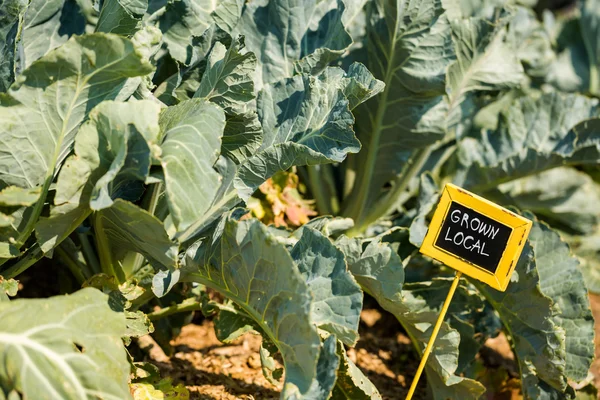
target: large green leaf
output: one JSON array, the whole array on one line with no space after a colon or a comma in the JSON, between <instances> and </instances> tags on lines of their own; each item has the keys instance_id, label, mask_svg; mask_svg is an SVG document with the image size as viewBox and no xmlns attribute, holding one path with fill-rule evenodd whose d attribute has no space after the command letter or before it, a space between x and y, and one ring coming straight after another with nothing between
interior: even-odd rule
<instances>
[{"instance_id":1,"label":"large green leaf","mask_svg":"<svg viewBox=\"0 0 600 400\"><path fill-rule=\"evenodd\" d=\"M20 64L21 68L29 67L34 62L49 52L65 43L72 35L85 33L86 20L75 0L31 0L24 16L21 32L20 45L22 49L20 56Z\"/></svg>"},{"instance_id":2,"label":"large green leaf","mask_svg":"<svg viewBox=\"0 0 600 400\"><path fill-rule=\"evenodd\" d=\"M167 196L171 217L178 231L184 230L197 220L203 217L212 203L219 188L220 176L213 167L219 155L221 147L221 139L225 125L225 115L219 107L200 99L192 99L167 109L162 113L160 122L164 140L161 146L160 160L162 165Z\"/></svg>"},{"instance_id":3,"label":"large green leaf","mask_svg":"<svg viewBox=\"0 0 600 400\"><path fill-rule=\"evenodd\" d=\"M580 261L580 269L584 276L586 287L589 291L596 294L600 294L600 229L596 228L594 232L586 235L576 236L569 236L565 235L565 239L569 244Z\"/></svg>"},{"instance_id":4,"label":"large green leaf","mask_svg":"<svg viewBox=\"0 0 600 400\"><path fill-rule=\"evenodd\" d=\"M253 75L256 68L256 58L253 53L240 53L244 47L244 42L240 36L232 40L228 49L220 42L216 42L207 59L205 70L194 97L209 100L217 104L225 110L227 119L222 142L222 155L238 163L251 156L260 146L262 131L256 110Z\"/></svg>"},{"instance_id":5,"label":"large green leaf","mask_svg":"<svg viewBox=\"0 0 600 400\"><path fill-rule=\"evenodd\" d=\"M48 218L42 217L36 225L36 236L43 251L48 252L70 234L92 211L109 207L116 198L125 198L133 201L138 199L143 189L142 185L149 173L152 156L152 148L157 142L159 131L158 124L159 106L154 102L133 100L126 103L109 101L103 102L90 113L88 121L81 126L75 142L75 154L67 159L58 176L54 204Z\"/></svg>"},{"instance_id":6,"label":"large green leaf","mask_svg":"<svg viewBox=\"0 0 600 400\"><path fill-rule=\"evenodd\" d=\"M462 122L472 114L474 110L472 95L476 92L493 91L515 87L524 79L523 68L513 48L506 43L506 23L502 21L495 24L483 19L471 18L466 20L458 20L452 21L453 39L455 43L457 60L448 68L448 79L447 88L449 104L449 125L453 126Z\"/></svg>"},{"instance_id":7,"label":"large green leaf","mask_svg":"<svg viewBox=\"0 0 600 400\"><path fill-rule=\"evenodd\" d=\"M116 199L111 207L98 211L96 217L96 235L103 234L110 240L110 248L106 250L111 252L115 261L125 250L136 252L142 255L155 267L163 269L167 268L172 269L177 267L178 246L170 240L161 221L146 211L127 201L120 199Z\"/></svg>"},{"instance_id":8,"label":"large green leaf","mask_svg":"<svg viewBox=\"0 0 600 400\"><path fill-rule=\"evenodd\" d=\"M216 8L218 1L210 0L178 0L174 1L169 1L164 12L159 19L159 27L163 33L163 38L172 57L176 60L183 64L188 65L193 61L193 50L192 41L194 36L199 36L211 26L214 22L211 14Z\"/></svg>"},{"instance_id":9,"label":"large green leaf","mask_svg":"<svg viewBox=\"0 0 600 400\"><path fill-rule=\"evenodd\" d=\"M534 251L536 265L540 280L540 287L543 293L553 300L553 322L565 332L566 363L565 370L566 377L572 380L579 381L585 379L594 356L594 324L590 308L586 287L576 259L572 254L569 247L556 232L543 222L535 222L528 238ZM536 218L527 212L526 217L532 219Z\"/></svg>"},{"instance_id":10,"label":"large green leaf","mask_svg":"<svg viewBox=\"0 0 600 400\"><path fill-rule=\"evenodd\" d=\"M329 68L318 76L298 75L266 87L259 93L258 110L264 133L262 144L258 152L241 164L235 183L238 192L243 199L247 199L263 182L275 173L295 165L310 165L343 161L348 153L358 152L360 145L352 129L354 119L348 107L349 103L344 94L344 90L351 81L340 68Z\"/></svg>"},{"instance_id":11,"label":"large green leaf","mask_svg":"<svg viewBox=\"0 0 600 400\"><path fill-rule=\"evenodd\" d=\"M235 302L261 329L278 348L282 355L286 370L286 385L295 385L301 394L308 392L316 373L317 363L319 356L320 340L310 316L312 297L306 283L285 246L269 233L264 225L255 220L237 221L230 217L222 221L214 236L199 240L186 253L184 269L185 279L198 282L216 290Z\"/></svg>"},{"instance_id":12,"label":"large green leaf","mask_svg":"<svg viewBox=\"0 0 600 400\"><path fill-rule=\"evenodd\" d=\"M0 317L2 321L0 328L0 351L4 361L0 367L0 386L5 394L17 389L25 398L45 400L68 399L78 400L99 398L117 400L130 398L128 385L129 365L121 338L125 332L125 319L122 313L112 311L108 304L108 296L95 289L86 288L72 295L41 299L21 299L9 302L0 302Z\"/></svg>"},{"instance_id":13,"label":"large green leaf","mask_svg":"<svg viewBox=\"0 0 600 400\"><path fill-rule=\"evenodd\" d=\"M114 35L94 34L74 38L62 46L31 65L17 80L10 90L10 98L5 97L0 108L0 138L5 145L4 156L0 162L0 181L3 186L13 185L25 188L43 187L40 198L26 217L24 224L13 237L18 246L28 237L41 211L47 192L58 167L70 152L77 130L91 109L102 101L126 95L128 78L146 74L152 71L152 65L140 55L130 40ZM23 137L30 138L24 142Z\"/></svg>"},{"instance_id":14,"label":"large green leaf","mask_svg":"<svg viewBox=\"0 0 600 400\"><path fill-rule=\"evenodd\" d=\"M248 49L257 55L259 66L257 70L256 85L259 90L265 85L293 76L297 68L303 72L318 73L324 69L329 62L340 56L351 43L351 38L344 28L341 21L344 5L341 1L331 0L320 1L312 0L257 0L247 4L246 9L235 32L245 36ZM295 63L303 58L301 63Z\"/></svg>"},{"instance_id":15,"label":"large green leaf","mask_svg":"<svg viewBox=\"0 0 600 400\"><path fill-rule=\"evenodd\" d=\"M2 0L0 3L0 92L5 92L13 82L15 77L15 65L16 43L17 35L19 31L19 25L23 17L28 2L24 0Z\"/></svg>"},{"instance_id":16,"label":"large green leaf","mask_svg":"<svg viewBox=\"0 0 600 400\"><path fill-rule=\"evenodd\" d=\"M357 135L363 145L363 151L349 160L347 176L356 174L352 189L348 195L343 214L354 219L359 230L364 224L368 214L374 211L373 204L382 194L387 184L401 177L405 169L410 168L408 161L414 150L427 146L444 137L447 105L444 99L446 70L454 56L450 25L439 0L429 0L408 2L391 0L367 3L367 31L364 45L368 53L368 67L375 77L384 81L386 90L356 110L357 122L356 127ZM392 182L392 191L398 190L404 183Z\"/></svg>"},{"instance_id":17,"label":"large green leaf","mask_svg":"<svg viewBox=\"0 0 600 400\"><path fill-rule=\"evenodd\" d=\"M600 210L597 205L600 200L600 187L589 175L568 167L559 167L538 174L501 185L499 189L510 197L510 202L519 208L529 210L535 213L537 217L541 218L554 225L575 233L584 234L593 232L600 221ZM547 184L552 181L552 185Z\"/></svg>"},{"instance_id":18,"label":"large green leaf","mask_svg":"<svg viewBox=\"0 0 600 400\"><path fill-rule=\"evenodd\" d=\"M526 73L534 79L538 79L546 77L556 59L556 55L552 47L552 39L549 33L545 27L538 19L536 13L532 10L525 7L518 7L509 27L507 39L512 49L516 49L516 55L522 64Z\"/></svg>"},{"instance_id":19,"label":"large green leaf","mask_svg":"<svg viewBox=\"0 0 600 400\"><path fill-rule=\"evenodd\" d=\"M371 382L355 364L348 357L343 346L340 341L337 348L340 359L340 365L337 374L336 384L333 390L331 400L381 400L382 398L375 386Z\"/></svg>"},{"instance_id":20,"label":"large green leaf","mask_svg":"<svg viewBox=\"0 0 600 400\"><path fill-rule=\"evenodd\" d=\"M345 254L350 270L365 292L373 296L384 309L394 315L403 326L420 353L426 346L439 313L440 303L433 305L428 304L428 296L420 290L403 290L404 276L404 269L400 258L390 245L381 242L376 238L363 249L360 240L342 237L335 242ZM426 369L428 383L432 391L434 399L478 399L484 392L484 387L476 381L454 375L458 365L458 350L460 335L445 322L436 341L436 345L428 361Z\"/></svg>"},{"instance_id":21,"label":"large green leaf","mask_svg":"<svg viewBox=\"0 0 600 400\"><path fill-rule=\"evenodd\" d=\"M343 347L336 339L335 335L330 335L324 341L322 345L316 369L316 376L311 385L310 389L304 394L300 394L295 386L287 385L282 392L282 398L289 400L297 400L304 399L308 400L317 399L329 399L337 379L337 374L340 363L340 357L337 351L338 349L337 342Z\"/></svg>"},{"instance_id":22,"label":"large green leaf","mask_svg":"<svg viewBox=\"0 0 600 400\"><path fill-rule=\"evenodd\" d=\"M354 346L359 337L358 332L358 325L362 308L362 291L347 269L343 253L332 244L329 239L314 229L306 228L301 230L299 239L290 252L292 257L297 264L300 272L306 281L313 298L311 313L311 319L317 326L336 335L345 345Z\"/></svg>"},{"instance_id":23,"label":"large green leaf","mask_svg":"<svg viewBox=\"0 0 600 400\"><path fill-rule=\"evenodd\" d=\"M96 32L114 33L126 36L131 36L140 26L141 19L148 7L148 0L103 0L102 5L96 26Z\"/></svg>"},{"instance_id":24,"label":"large green leaf","mask_svg":"<svg viewBox=\"0 0 600 400\"><path fill-rule=\"evenodd\" d=\"M565 398L572 389L567 385L567 378L580 380L586 377L593 355L593 324L585 287L581 274L577 268L577 260L571 255L568 247L555 232L542 223L534 221L534 225L507 290L503 292L495 291L482 284L476 285L498 312L513 341L516 355L521 369L523 390L527 399ZM526 217L534 218L531 214Z\"/></svg>"},{"instance_id":25,"label":"large green leaf","mask_svg":"<svg viewBox=\"0 0 600 400\"><path fill-rule=\"evenodd\" d=\"M207 59L207 65L198 89L194 97L209 100L217 104L228 113L243 113L251 109L251 102L255 99L254 90L253 73L256 67L256 57L251 53L239 53L245 47L242 38L235 38L227 49L221 42L216 42Z\"/></svg>"},{"instance_id":26,"label":"large green leaf","mask_svg":"<svg viewBox=\"0 0 600 400\"><path fill-rule=\"evenodd\" d=\"M483 130L474 138L466 138L460 142L457 155L458 169L453 181L460 185L482 190L493 188L498 184L540 172L558 166L569 164L597 163L599 158L598 127L600 121L596 119L580 122L597 114L597 101L578 95L565 95L553 92L542 95L538 100L528 97L523 97L516 100L507 110L502 112L497 132Z\"/></svg>"}]
</instances>

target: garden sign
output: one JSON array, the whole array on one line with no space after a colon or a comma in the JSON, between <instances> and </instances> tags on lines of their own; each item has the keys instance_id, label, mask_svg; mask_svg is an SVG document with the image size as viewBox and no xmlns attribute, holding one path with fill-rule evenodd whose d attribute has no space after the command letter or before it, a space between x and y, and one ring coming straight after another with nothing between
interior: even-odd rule
<instances>
[{"instance_id":1,"label":"garden sign","mask_svg":"<svg viewBox=\"0 0 600 400\"><path fill-rule=\"evenodd\" d=\"M481 281L498 290L505 291L523 248L532 225L531 221L489 201L452 184L446 184L424 240L419 251L433 258L456 270L457 273L443 306L406 399L411 399L434 343L462 273Z\"/></svg>"}]
</instances>

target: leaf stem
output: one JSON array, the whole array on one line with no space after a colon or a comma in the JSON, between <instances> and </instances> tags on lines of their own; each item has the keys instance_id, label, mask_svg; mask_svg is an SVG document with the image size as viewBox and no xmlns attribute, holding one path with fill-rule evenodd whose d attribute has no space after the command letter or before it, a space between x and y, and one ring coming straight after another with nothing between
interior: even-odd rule
<instances>
[{"instance_id":1,"label":"leaf stem","mask_svg":"<svg viewBox=\"0 0 600 400\"><path fill-rule=\"evenodd\" d=\"M146 209L150 214L154 215L159 201L160 195L162 188L162 182L158 182L149 186L148 194L144 196L142 203L142 208ZM145 257L139 253L136 252L128 265L123 265L123 270L127 272L125 275L133 274L140 269L143 265L145 261Z\"/></svg>"},{"instance_id":2,"label":"leaf stem","mask_svg":"<svg viewBox=\"0 0 600 400\"><path fill-rule=\"evenodd\" d=\"M2 276L7 279L13 278L20 274L26 270L42 258L44 254L37 243L25 251L25 255L20 258L16 263L7 269L1 272Z\"/></svg>"},{"instance_id":3,"label":"leaf stem","mask_svg":"<svg viewBox=\"0 0 600 400\"><path fill-rule=\"evenodd\" d=\"M307 166L310 189L316 202L316 205L320 215L335 215L339 210L339 205L337 195L330 165L324 164L326 165L311 166Z\"/></svg>"},{"instance_id":4,"label":"leaf stem","mask_svg":"<svg viewBox=\"0 0 600 400\"><path fill-rule=\"evenodd\" d=\"M81 250L87 265L91 268L92 275L101 273L102 271L95 251L92 245L89 240L87 233L76 232L76 236L78 240L81 247Z\"/></svg>"},{"instance_id":5,"label":"leaf stem","mask_svg":"<svg viewBox=\"0 0 600 400\"><path fill-rule=\"evenodd\" d=\"M93 224L95 235L97 249L100 263L101 271L108 275L116 278L119 283L123 283L124 279L123 273L118 274L116 269L115 269L110 247L110 243L106 235L100 212L95 212L93 215Z\"/></svg>"},{"instance_id":6,"label":"leaf stem","mask_svg":"<svg viewBox=\"0 0 600 400\"><path fill-rule=\"evenodd\" d=\"M86 280L86 278L82 270L84 269L82 265L71 257L71 255L60 246L57 246L54 250L56 254L61 260L65 264L81 286ZM89 277L92 275L88 275L88 279Z\"/></svg>"},{"instance_id":7,"label":"leaf stem","mask_svg":"<svg viewBox=\"0 0 600 400\"><path fill-rule=\"evenodd\" d=\"M346 234L351 238L360 234L371 224L387 214L394 205L397 205L398 198L420 171L431 153L433 146L427 146L414 152L412 157L409 160L405 169L398 175L393 184L393 189L388 192L383 198L379 199L362 220L358 221L356 225Z\"/></svg>"},{"instance_id":8,"label":"leaf stem","mask_svg":"<svg viewBox=\"0 0 600 400\"><path fill-rule=\"evenodd\" d=\"M589 90L590 94L596 96L600 95L599 91L600 87L600 77L598 67L595 63L591 63L590 68L590 83Z\"/></svg>"},{"instance_id":9,"label":"leaf stem","mask_svg":"<svg viewBox=\"0 0 600 400\"><path fill-rule=\"evenodd\" d=\"M152 321L155 321L169 316L178 313L196 311L201 310L202 306L200 302L194 301L184 302L167 307L161 309L147 314L148 318Z\"/></svg>"},{"instance_id":10,"label":"leaf stem","mask_svg":"<svg viewBox=\"0 0 600 400\"><path fill-rule=\"evenodd\" d=\"M237 198L237 190L232 187L224 196L206 212L205 217L197 221L188 227L186 230L175 236L175 239L180 243L186 243L192 239L204 228L211 222L211 218L221 210L225 206Z\"/></svg>"}]
</instances>

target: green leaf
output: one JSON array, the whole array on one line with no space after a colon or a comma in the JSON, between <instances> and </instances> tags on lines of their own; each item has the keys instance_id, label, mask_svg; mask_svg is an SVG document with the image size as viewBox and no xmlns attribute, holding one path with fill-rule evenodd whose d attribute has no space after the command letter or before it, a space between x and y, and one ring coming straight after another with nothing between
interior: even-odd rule
<instances>
[{"instance_id":1,"label":"green leaf","mask_svg":"<svg viewBox=\"0 0 600 400\"><path fill-rule=\"evenodd\" d=\"M579 234L592 233L600 222L600 211L597 206L600 201L600 187L589 175L568 167L559 167L538 174L501 185L499 189L510 197L511 203L521 209L525 209L534 212L536 216L557 226ZM551 187L546 182L552 182Z\"/></svg>"},{"instance_id":2,"label":"green leaf","mask_svg":"<svg viewBox=\"0 0 600 400\"><path fill-rule=\"evenodd\" d=\"M5 207L9 207L30 206L36 203L39 198L41 190L41 187L27 188L23 188L16 186L8 186L0 191L0 206Z\"/></svg>"},{"instance_id":3,"label":"green leaf","mask_svg":"<svg viewBox=\"0 0 600 400\"><path fill-rule=\"evenodd\" d=\"M217 26L226 32L232 32L241 17L245 4L245 0L221 0L217 6L212 16Z\"/></svg>"},{"instance_id":4,"label":"green leaf","mask_svg":"<svg viewBox=\"0 0 600 400\"><path fill-rule=\"evenodd\" d=\"M20 59L21 69L31 66L33 62L39 59L52 50L64 44L73 35L83 34L85 30L86 20L75 0L31 0L24 16L21 32L20 44L22 48Z\"/></svg>"},{"instance_id":5,"label":"green leaf","mask_svg":"<svg viewBox=\"0 0 600 400\"><path fill-rule=\"evenodd\" d=\"M2 0L0 3L0 92L5 92L14 81L15 75L15 60L17 37L19 30L19 25L22 21L24 13L28 4L27 0Z\"/></svg>"},{"instance_id":6,"label":"green leaf","mask_svg":"<svg viewBox=\"0 0 600 400\"><path fill-rule=\"evenodd\" d=\"M510 24L507 38L510 43L510 47L517 50L516 55L523 66L526 73L533 78L545 78L550 70L552 65L556 59L556 55L552 47L552 39L544 26L538 19L534 11L524 7L518 7L514 16Z\"/></svg>"},{"instance_id":7,"label":"green leaf","mask_svg":"<svg viewBox=\"0 0 600 400\"><path fill-rule=\"evenodd\" d=\"M125 331L125 320L123 314L111 310L107 303L108 297L95 289L87 288L68 296L59 296L48 299L21 299L9 302L0 302L0 317L3 322L0 328L0 349L6 362L0 366L0 383L5 393L17 389L25 398L46 399L71 399L75 400L96 398L123 399L130 397L128 388L129 366L121 339Z\"/></svg>"},{"instance_id":8,"label":"green leaf","mask_svg":"<svg viewBox=\"0 0 600 400\"><path fill-rule=\"evenodd\" d=\"M240 114L250 110L250 103L255 99L254 90L253 73L256 68L256 58L253 53L240 54L240 50L244 48L243 38L233 39L228 49L220 42L216 42L208 56L206 68L194 97L209 100L217 104L229 114Z\"/></svg>"},{"instance_id":9,"label":"green leaf","mask_svg":"<svg viewBox=\"0 0 600 400\"><path fill-rule=\"evenodd\" d=\"M312 399L329 399L337 379L337 373L340 362L340 357L337 353L337 341L335 335L330 335L324 341L322 345L317 366L317 373L308 392L301 396L294 387L286 386L282 393L282 397L289 400Z\"/></svg>"},{"instance_id":10,"label":"green leaf","mask_svg":"<svg viewBox=\"0 0 600 400\"><path fill-rule=\"evenodd\" d=\"M10 90L11 99L5 98L0 109L0 138L8 149L1 163L0 181L5 185L13 185L25 188L42 187L40 198L27 216L27 220L14 238L19 246L27 239L39 215L57 168L70 152L77 130L91 109L102 101L124 95L129 77L147 74L152 71L152 66L142 58L129 40L114 35L94 34L76 37L33 64L20 76ZM25 142L21 139L25 136L31 139Z\"/></svg>"},{"instance_id":11,"label":"green leaf","mask_svg":"<svg viewBox=\"0 0 600 400\"><path fill-rule=\"evenodd\" d=\"M311 294L288 251L267 230L261 223L255 220L237 221L229 218L222 221L214 237L200 240L187 250L183 268L187 280L195 281L218 291L236 303L262 330L281 352L286 371L286 385L295 385L301 393L307 392L315 376L320 344L319 336L310 318L311 302Z\"/></svg>"},{"instance_id":12,"label":"green leaf","mask_svg":"<svg viewBox=\"0 0 600 400\"><path fill-rule=\"evenodd\" d=\"M260 329L252 319L238 307L235 307L235 303L227 305L218 304L217 306L219 310L218 315L214 320L215 333L219 341L226 343L231 343L247 332L258 334Z\"/></svg>"},{"instance_id":13,"label":"green leaf","mask_svg":"<svg viewBox=\"0 0 600 400\"><path fill-rule=\"evenodd\" d=\"M96 32L113 33L131 37L140 26L141 19L148 7L148 0L103 0L102 5L96 26Z\"/></svg>"},{"instance_id":14,"label":"green leaf","mask_svg":"<svg viewBox=\"0 0 600 400\"><path fill-rule=\"evenodd\" d=\"M516 87L524 78L523 68L513 48L506 43L506 22L491 23L484 19L471 18L466 20L458 20L452 21L452 33L456 48L457 60L448 68L448 85L447 90L449 101L449 125L453 126L464 121L473 111L474 105L471 95L487 91L494 91Z\"/></svg>"},{"instance_id":15,"label":"green leaf","mask_svg":"<svg viewBox=\"0 0 600 400\"><path fill-rule=\"evenodd\" d=\"M458 169L453 181L459 185L482 191L506 182L567 164L597 163L600 158L597 135L600 122L596 119L580 122L597 114L597 100L577 95L565 95L557 93L546 93L536 100L527 96L517 99L501 116L497 132L483 130L474 138L466 138L460 142L457 154Z\"/></svg>"},{"instance_id":16,"label":"green leaf","mask_svg":"<svg viewBox=\"0 0 600 400\"><path fill-rule=\"evenodd\" d=\"M167 3L165 12L161 16L159 20L159 27L163 34L163 39L166 44L170 54L174 59L185 65L190 65L192 62L192 45L193 37L199 36L206 31L213 22L211 14L216 8L217 2L212 0L175 0Z\"/></svg>"},{"instance_id":17,"label":"green leaf","mask_svg":"<svg viewBox=\"0 0 600 400\"><path fill-rule=\"evenodd\" d=\"M261 345L259 351L261 364L261 368L263 375L267 381L273 385L278 385L283 372L281 368L277 368L275 361L271 354L277 352L277 347L270 343L264 341ZM297 390L297 387L294 385L289 385L293 390Z\"/></svg>"},{"instance_id":18,"label":"green leaf","mask_svg":"<svg viewBox=\"0 0 600 400\"><path fill-rule=\"evenodd\" d=\"M313 30L311 26L302 39L302 58L294 63L294 68L297 73L305 73L315 75L321 72L331 63L341 56L348 47L352 44L352 40L342 21L345 9L345 3L341 0L335 1L317 2L315 9L311 16L312 24L318 21L317 29Z\"/></svg>"},{"instance_id":19,"label":"green leaf","mask_svg":"<svg viewBox=\"0 0 600 400\"><path fill-rule=\"evenodd\" d=\"M417 214L410 226L409 240L415 247L420 247L424 239L428 229L428 222L425 220L437 204L439 200L439 196L438 187L433 177L428 173L421 175L420 181Z\"/></svg>"},{"instance_id":20,"label":"green leaf","mask_svg":"<svg viewBox=\"0 0 600 400\"><path fill-rule=\"evenodd\" d=\"M41 217L36 226L36 234L43 251L47 252L63 240L94 210L100 210L111 206L116 198L123 198L134 201L138 199L143 189L142 185L149 174L153 150L159 134L159 106L153 102L132 100L126 103L107 101L103 102L90 113L88 121L81 126L75 142L75 154L69 157L62 167L58 177L54 199L54 205L51 209L49 218Z\"/></svg>"},{"instance_id":21,"label":"green leaf","mask_svg":"<svg viewBox=\"0 0 600 400\"><path fill-rule=\"evenodd\" d=\"M565 398L572 390L567 384L567 379L580 380L586 377L593 357L593 323L584 282L581 274L577 268L577 260L571 255L567 244L562 241L559 236L546 225L535 221L530 235L507 290L503 293L493 290L482 284L475 284L498 312L513 341L516 355L521 369L523 390L526 398L530 399L549 398ZM525 214L529 218L534 219L533 215Z\"/></svg>"},{"instance_id":22,"label":"green leaf","mask_svg":"<svg viewBox=\"0 0 600 400\"><path fill-rule=\"evenodd\" d=\"M138 382L130 384L131 392L134 400L190 400L190 394L188 390L184 385L180 383L174 386L172 382L171 378L166 378L154 383Z\"/></svg>"},{"instance_id":23,"label":"green leaf","mask_svg":"<svg viewBox=\"0 0 600 400\"><path fill-rule=\"evenodd\" d=\"M332 244L329 239L314 229L303 228L299 239L290 252L308 286L313 296L313 301L311 307L311 319L318 327L335 335L345 344L349 346L354 346L359 338L358 329L363 295L361 289L347 269L343 253Z\"/></svg>"},{"instance_id":24,"label":"green leaf","mask_svg":"<svg viewBox=\"0 0 600 400\"><path fill-rule=\"evenodd\" d=\"M5 279L0 275L0 302L5 302L9 301L9 296L13 297L17 294L19 281L12 279Z\"/></svg>"},{"instance_id":25,"label":"green leaf","mask_svg":"<svg viewBox=\"0 0 600 400\"><path fill-rule=\"evenodd\" d=\"M117 198L110 207L97 212L96 221L101 225L96 228L101 229L111 241L114 252L132 251L143 255L155 268L176 268L177 260L178 246L169 239L161 221L146 211L129 202Z\"/></svg>"},{"instance_id":26,"label":"green leaf","mask_svg":"<svg viewBox=\"0 0 600 400\"><path fill-rule=\"evenodd\" d=\"M138 338L151 333L154 332L154 327L148 316L141 311L124 311L126 322L127 328L124 337L125 344L129 345L132 337Z\"/></svg>"},{"instance_id":27,"label":"green leaf","mask_svg":"<svg viewBox=\"0 0 600 400\"><path fill-rule=\"evenodd\" d=\"M565 235L565 239L571 247L573 251L578 258L580 263L580 269L584 277L585 283L588 290L593 293L600 294L600 233L597 228L595 232L586 235L578 236L569 236Z\"/></svg>"},{"instance_id":28,"label":"green leaf","mask_svg":"<svg viewBox=\"0 0 600 400\"><path fill-rule=\"evenodd\" d=\"M220 176L213 168L221 148L221 139L225 125L225 115L219 107L200 99L193 99L167 109L161 114L160 123L164 138L161 148L160 160L163 170L169 207L174 224L178 231L184 230L197 220L204 216L212 203L219 188Z\"/></svg>"},{"instance_id":29,"label":"green leaf","mask_svg":"<svg viewBox=\"0 0 600 400\"><path fill-rule=\"evenodd\" d=\"M382 398L375 386L371 382L355 364L349 359L342 343L338 341L337 352L341 359L338 372L335 386L333 390L331 400L381 400Z\"/></svg>"},{"instance_id":30,"label":"green leaf","mask_svg":"<svg viewBox=\"0 0 600 400\"><path fill-rule=\"evenodd\" d=\"M258 153L246 160L240 167L235 182L238 193L243 199L249 198L259 185L275 173L295 165L310 165L343 161L348 153L358 152L360 145L352 129L354 119L348 108L348 101L342 93L346 83L344 72L338 68L329 68L317 77L299 75L265 87L260 93L258 99L258 111L264 132L263 141Z\"/></svg>"},{"instance_id":31,"label":"green leaf","mask_svg":"<svg viewBox=\"0 0 600 400\"><path fill-rule=\"evenodd\" d=\"M382 92L385 87L384 83L374 77L364 64L357 62L351 64L347 73L346 83L344 87L344 93L349 101L349 107L352 111L359 105Z\"/></svg>"},{"instance_id":32,"label":"green leaf","mask_svg":"<svg viewBox=\"0 0 600 400\"><path fill-rule=\"evenodd\" d=\"M511 337L521 371L523 389L525 397L529 399L540 399L544 393L548 394L553 393L558 398L567 388L566 380L564 374L565 351L564 346L564 332L552 322L552 300L543 294L539 285L539 275L536 268L535 257L531 246L526 244L506 291L500 292L493 290L482 284L474 283L480 291L498 312L503 323Z\"/></svg>"},{"instance_id":33,"label":"green leaf","mask_svg":"<svg viewBox=\"0 0 600 400\"><path fill-rule=\"evenodd\" d=\"M404 269L400 258L388 244L381 243L379 239L372 240L363 251L360 240L341 237L335 243L345 254L350 270L365 292L373 296L384 309L394 315L406 330L413 343L420 353L426 346L439 313L439 308L428 306L427 297L418 291L402 290L404 279ZM444 322L426 367L427 381L432 390L434 399L478 399L484 392L484 387L476 381L454 375L458 365L458 348L461 336Z\"/></svg>"},{"instance_id":34,"label":"green leaf","mask_svg":"<svg viewBox=\"0 0 600 400\"><path fill-rule=\"evenodd\" d=\"M294 0L280 1L258 0L246 4L246 9L235 32L244 35L248 49L256 55L258 62L256 81L257 89L285 78L292 77L298 69L304 72L319 73L332 61L341 55L351 43L351 39L341 22L344 6L341 1L328 0L319 2L315 0ZM294 65L303 58L301 63Z\"/></svg>"},{"instance_id":35,"label":"green leaf","mask_svg":"<svg viewBox=\"0 0 600 400\"><path fill-rule=\"evenodd\" d=\"M354 219L357 229L361 230L368 213L375 211L373 205L385 191L385 186L396 179L410 166L407 162L414 150L427 146L444 137L447 105L444 101L446 71L454 56L450 27L440 0L426 0L417 2L389 1L367 4L367 23L364 47L368 53L367 66L376 78L381 79L386 86L383 92L355 110L357 136L365 148L356 156L350 158L346 166L347 174L355 174L356 178L343 208L343 215ZM405 184L392 182L392 191Z\"/></svg>"},{"instance_id":36,"label":"green leaf","mask_svg":"<svg viewBox=\"0 0 600 400\"><path fill-rule=\"evenodd\" d=\"M553 301L553 313L552 320L565 334L566 361L565 368L565 376L571 380L580 381L586 378L594 355L593 339L594 335L594 324L589 304L588 296L583 277L578 268L578 263L571 253L569 246L560 238L559 234L544 223L535 223L529 235L529 240L534 251L537 270L540 278L540 290ZM534 219L533 214L524 214L527 218Z\"/></svg>"}]
</instances>

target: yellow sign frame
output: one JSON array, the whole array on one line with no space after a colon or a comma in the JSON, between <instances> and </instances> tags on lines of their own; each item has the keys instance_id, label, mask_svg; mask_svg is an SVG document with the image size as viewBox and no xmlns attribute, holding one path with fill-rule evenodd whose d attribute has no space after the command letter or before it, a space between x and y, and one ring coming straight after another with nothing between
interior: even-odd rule
<instances>
[{"instance_id":1,"label":"yellow sign frame","mask_svg":"<svg viewBox=\"0 0 600 400\"><path fill-rule=\"evenodd\" d=\"M531 221L487 200L448 182L444 188L439 202L430 224L428 231L420 248L420 252L441 262L448 266L469 276L483 282L500 291L505 291L532 226ZM452 202L458 203L486 216L511 228L512 231L497 267L496 272L493 273L466 260L444 249L436 247L435 244Z\"/></svg>"}]
</instances>

